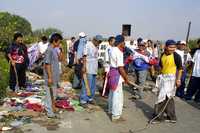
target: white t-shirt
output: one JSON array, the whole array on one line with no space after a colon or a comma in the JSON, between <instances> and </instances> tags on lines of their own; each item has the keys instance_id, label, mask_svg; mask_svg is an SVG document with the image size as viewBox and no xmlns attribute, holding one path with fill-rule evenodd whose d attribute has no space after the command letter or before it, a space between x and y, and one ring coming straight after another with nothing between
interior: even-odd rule
<instances>
[{"instance_id":1,"label":"white t-shirt","mask_svg":"<svg viewBox=\"0 0 200 133\"><path fill-rule=\"evenodd\" d=\"M43 42L39 42L38 44L39 50L40 53L43 54L44 54L48 47L49 42L48 44L48 42L44 44Z\"/></svg>"},{"instance_id":2,"label":"white t-shirt","mask_svg":"<svg viewBox=\"0 0 200 133\"><path fill-rule=\"evenodd\" d=\"M108 72L110 67L110 58L111 50L112 46L108 45L105 51L105 57L104 62L105 72Z\"/></svg>"},{"instance_id":3,"label":"white t-shirt","mask_svg":"<svg viewBox=\"0 0 200 133\"><path fill-rule=\"evenodd\" d=\"M196 77L200 77L200 50L197 50L194 55L193 60L194 63L193 72L192 76Z\"/></svg>"},{"instance_id":4,"label":"white t-shirt","mask_svg":"<svg viewBox=\"0 0 200 133\"><path fill-rule=\"evenodd\" d=\"M112 67L116 68L124 66L124 63L123 52L120 51L118 47L113 47L111 48L110 61L110 67ZM120 75L120 80L118 81L123 82L124 81L122 77Z\"/></svg>"},{"instance_id":5,"label":"white t-shirt","mask_svg":"<svg viewBox=\"0 0 200 133\"><path fill-rule=\"evenodd\" d=\"M84 51L84 55L88 56L86 58L86 66L87 72L85 73L90 74L97 74L98 68L98 49L92 42L88 42L85 46Z\"/></svg>"},{"instance_id":6,"label":"white t-shirt","mask_svg":"<svg viewBox=\"0 0 200 133\"><path fill-rule=\"evenodd\" d=\"M184 56L185 54L183 50L176 49L176 53L180 55L181 57L183 67L184 65ZM188 61L192 61L192 58L190 54L188 52L187 55L187 59L185 61L186 64Z\"/></svg>"}]
</instances>

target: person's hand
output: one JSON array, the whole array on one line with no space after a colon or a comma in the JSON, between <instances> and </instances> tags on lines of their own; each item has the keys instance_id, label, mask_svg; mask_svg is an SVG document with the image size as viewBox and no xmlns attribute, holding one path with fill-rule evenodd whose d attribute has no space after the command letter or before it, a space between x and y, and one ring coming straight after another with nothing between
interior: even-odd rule
<instances>
[{"instance_id":1,"label":"person's hand","mask_svg":"<svg viewBox=\"0 0 200 133\"><path fill-rule=\"evenodd\" d=\"M12 66L15 66L15 62L16 61L12 60L11 61Z\"/></svg>"},{"instance_id":2,"label":"person's hand","mask_svg":"<svg viewBox=\"0 0 200 133\"><path fill-rule=\"evenodd\" d=\"M86 67L83 67L82 69L82 73L86 73Z\"/></svg>"},{"instance_id":3,"label":"person's hand","mask_svg":"<svg viewBox=\"0 0 200 133\"><path fill-rule=\"evenodd\" d=\"M176 80L176 87L180 87L181 83L181 80Z\"/></svg>"},{"instance_id":4,"label":"person's hand","mask_svg":"<svg viewBox=\"0 0 200 133\"><path fill-rule=\"evenodd\" d=\"M48 85L51 86L53 82L52 78L48 78Z\"/></svg>"}]
</instances>

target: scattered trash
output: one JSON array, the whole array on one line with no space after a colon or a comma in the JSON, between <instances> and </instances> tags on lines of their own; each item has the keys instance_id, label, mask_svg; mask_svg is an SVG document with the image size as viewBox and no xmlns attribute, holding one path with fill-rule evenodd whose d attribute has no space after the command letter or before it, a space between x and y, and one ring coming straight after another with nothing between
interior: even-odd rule
<instances>
[{"instance_id":1,"label":"scattered trash","mask_svg":"<svg viewBox=\"0 0 200 133\"><path fill-rule=\"evenodd\" d=\"M12 130L12 128L10 127L2 127L0 130L1 131L5 131Z\"/></svg>"},{"instance_id":2,"label":"scattered trash","mask_svg":"<svg viewBox=\"0 0 200 133\"><path fill-rule=\"evenodd\" d=\"M10 126L14 128L18 128L22 126L23 124L23 122L21 121L14 121L10 123Z\"/></svg>"}]
</instances>

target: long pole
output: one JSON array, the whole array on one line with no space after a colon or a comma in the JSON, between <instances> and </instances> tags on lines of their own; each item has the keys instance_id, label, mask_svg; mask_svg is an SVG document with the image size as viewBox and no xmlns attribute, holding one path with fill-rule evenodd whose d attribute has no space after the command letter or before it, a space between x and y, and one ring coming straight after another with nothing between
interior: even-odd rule
<instances>
[{"instance_id":1,"label":"long pole","mask_svg":"<svg viewBox=\"0 0 200 133\"><path fill-rule=\"evenodd\" d=\"M186 42L188 45L190 31L191 25L191 21L189 21L188 29L186 38Z\"/></svg>"}]
</instances>

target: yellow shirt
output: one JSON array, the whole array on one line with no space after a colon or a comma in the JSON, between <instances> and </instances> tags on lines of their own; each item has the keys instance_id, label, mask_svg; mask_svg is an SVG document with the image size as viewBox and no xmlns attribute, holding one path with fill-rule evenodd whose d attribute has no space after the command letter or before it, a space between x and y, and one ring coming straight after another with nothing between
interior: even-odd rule
<instances>
[{"instance_id":1,"label":"yellow shirt","mask_svg":"<svg viewBox=\"0 0 200 133\"><path fill-rule=\"evenodd\" d=\"M163 54L162 58L161 59L162 66L161 73L164 74L176 74L176 65L174 59L174 54L169 55Z\"/></svg>"}]
</instances>

